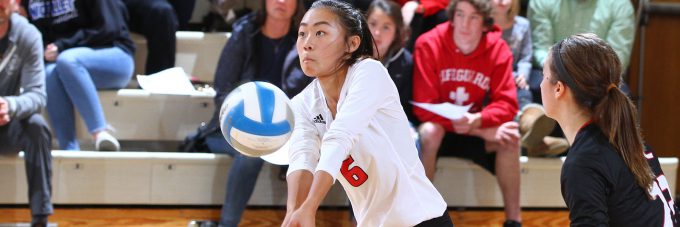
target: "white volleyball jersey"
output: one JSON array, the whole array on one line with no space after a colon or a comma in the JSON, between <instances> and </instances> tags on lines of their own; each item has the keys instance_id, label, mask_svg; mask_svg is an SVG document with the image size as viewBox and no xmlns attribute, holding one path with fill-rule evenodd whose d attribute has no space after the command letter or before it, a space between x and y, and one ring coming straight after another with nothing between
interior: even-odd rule
<instances>
[{"instance_id":1,"label":"white volleyball jersey","mask_svg":"<svg viewBox=\"0 0 680 227\"><path fill-rule=\"evenodd\" d=\"M446 211L446 204L442 197L426 176L415 146L415 142L410 133L410 126L399 100L398 92L387 71L379 61L367 59L355 63L349 69L341 91L335 120L326 104L325 98L318 80L314 81L292 100L295 117L295 126L291 138L289 174L296 170L325 171L340 182L349 197L359 226L413 226L427 220L441 216Z\"/></svg>"}]
</instances>

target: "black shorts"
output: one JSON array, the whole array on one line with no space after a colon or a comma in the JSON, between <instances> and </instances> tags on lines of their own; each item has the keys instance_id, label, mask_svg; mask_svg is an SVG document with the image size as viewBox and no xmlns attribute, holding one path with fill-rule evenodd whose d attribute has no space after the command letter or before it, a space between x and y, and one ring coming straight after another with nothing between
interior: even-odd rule
<instances>
[{"instance_id":1,"label":"black shorts","mask_svg":"<svg viewBox=\"0 0 680 227\"><path fill-rule=\"evenodd\" d=\"M416 225L415 227L452 227L454 226L453 222L450 217L447 210L446 209L444 213L442 216L438 217L428 220L422 222Z\"/></svg>"},{"instance_id":2,"label":"black shorts","mask_svg":"<svg viewBox=\"0 0 680 227\"><path fill-rule=\"evenodd\" d=\"M458 157L470 160L479 165L493 174L495 174L495 166L496 152L487 152L485 145L485 141L481 137L462 135L450 132L446 132L437 155L439 156Z\"/></svg>"}]
</instances>

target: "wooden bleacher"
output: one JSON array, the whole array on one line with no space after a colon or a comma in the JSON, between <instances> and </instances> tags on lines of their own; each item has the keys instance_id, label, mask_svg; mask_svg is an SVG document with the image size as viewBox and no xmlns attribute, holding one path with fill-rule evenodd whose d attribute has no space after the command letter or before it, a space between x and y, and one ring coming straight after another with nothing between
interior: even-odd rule
<instances>
[{"instance_id":1,"label":"wooden bleacher","mask_svg":"<svg viewBox=\"0 0 680 227\"><path fill-rule=\"evenodd\" d=\"M231 160L230 156L202 153L126 152L93 152L53 151L53 203L58 204L154 205L220 205L223 201L228 171ZM434 183L450 207L502 207L502 198L494 176L473 163L464 159L444 157L439 160ZM559 179L563 159L555 158L533 158L521 157L521 207L550 208L566 207L561 196ZM4 186L0 188L0 204L27 204L27 189L23 159L21 155L14 157L0 157L0 180ZM278 178L281 168L266 163L259 176L254 193L248 204L260 206L285 206L286 198L286 183ZM348 202L339 184L335 184L322 205L327 206L345 206ZM677 177L678 158L660 158L661 163L669 184L674 187ZM671 194L675 196L675 189L671 187Z\"/></svg>"}]
</instances>

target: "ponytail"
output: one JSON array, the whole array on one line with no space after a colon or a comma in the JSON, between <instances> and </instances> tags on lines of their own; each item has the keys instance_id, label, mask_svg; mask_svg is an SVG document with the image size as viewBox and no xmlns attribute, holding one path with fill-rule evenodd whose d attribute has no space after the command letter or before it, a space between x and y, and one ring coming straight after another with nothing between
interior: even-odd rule
<instances>
[{"instance_id":1,"label":"ponytail","mask_svg":"<svg viewBox=\"0 0 680 227\"><path fill-rule=\"evenodd\" d=\"M614 50L604 41L593 34L581 34L571 36L553 46L551 51L553 62L550 67L557 80L562 81L573 90L577 103L592 114L592 120L608 138L610 144L614 147L634 176L636 184L646 192L652 187L654 176L644 154L644 144L637 119L637 110L631 101L617 86L621 80L621 64ZM556 80L551 82L556 84Z\"/></svg>"},{"instance_id":2,"label":"ponytail","mask_svg":"<svg viewBox=\"0 0 680 227\"><path fill-rule=\"evenodd\" d=\"M594 108L594 121L608 137L610 142L619 153L622 158L635 177L635 180L638 186L648 191L652 186L654 177L650 167L644 155L644 147L639 125L637 121L637 111L630 99L617 88L609 89L601 102Z\"/></svg>"}]
</instances>

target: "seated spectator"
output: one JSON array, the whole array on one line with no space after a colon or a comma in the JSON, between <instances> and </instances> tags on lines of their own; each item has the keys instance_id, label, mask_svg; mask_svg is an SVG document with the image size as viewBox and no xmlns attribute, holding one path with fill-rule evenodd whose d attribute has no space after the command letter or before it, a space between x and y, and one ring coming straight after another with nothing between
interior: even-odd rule
<instances>
[{"instance_id":1,"label":"seated spectator","mask_svg":"<svg viewBox=\"0 0 680 227\"><path fill-rule=\"evenodd\" d=\"M386 0L375 0L369 7L367 13L367 21L377 47L374 50L374 54L383 64L387 69L398 90L400 96L400 100L409 121L413 123L416 119L412 112L412 105L410 102L412 99L412 91L413 87L412 83L413 63L412 56L410 52L404 48L405 36L405 28L399 5L392 1Z\"/></svg>"},{"instance_id":2,"label":"seated spectator","mask_svg":"<svg viewBox=\"0 0 680 227\"><path fill-rule=\"evenodd\" d=\"M532 156L552 156L560 154L564 152L568 149L569 145L565 138L552 137L548 136L552 131L556 125L555 121L545 115L543 108L540 104L534 103L527 81L531 71L532 45L529 21L525 18L518 15L520 9L519 0L492 0L492 5L493 9L491 14L496 25L500 27L503 31L502 38L505 40L513 54L513 74L517 89L517 95L520 112L518 119L520 127L521 141L522 147L527 149L527 155Z\"/></svg>"},{"instance_id":3,"label":"seated spectator","mask_svg":"<svg viewBox=\"0 0 680 227\"><path fill-rule=\"evenodd\" d=\"M122 0L126 7L129 13L129 18L128 25L131 31L142 34L146 38L148 53L145 68L145 74L149 75L175 66L176 44L176 32L179 30L189 30L188 24L195 4L195 0Z\"/></svg>"},{"instance_id":4,"label":"seated spectator","mask_svg":"<svg viewBox=\"0 0 680 227\"><path fill-rule=\"evenodd\" d=\"M417 38L422 34L430 30L439 24L447 21L447 18L445 10L450 0L420 0L416 1L410 0L400 0L396 1L402 6L402 14L404 21L404 23L410 27L410 35L405 46L409 50L413 50L413 48Z\"/></svg>"},{"instance_id":5,"label":"seated spectator","mask_svg":"<svg viewBox=\"0 0 680 227\"><path fill-rule=\"evenodd\" d=\"M178 29L178 19L172 5L166 0L122 0L128 10L130 18L128 25L131 31L141 34L146 38L148 52L145 69L145 74L149 75L175 66L176 42L176 36L175 34Z\"/></svg>"},{"instance_id":6,"label":"seated spectator","mask_svg":"<svg viewBox=\"0 0 680 227\"><path fill-rule=\"evenodd\" d=\"M425 103L440 103L447 102L459 105L472 105L471 110L460 119L451 120L419 108L414 108L414 113L422 123L419 127L421 139L422 159L428 178L434 178L437 155L452 155L471 159L496 175L503 197L506 220L503 226L521 226L519 199L520 188L519 159L520 149L518 127L517 123L512 121L518 110L516 87L512 77L512 53L501 37L502 33L498 27L493 25L490 2L483 0L453 0L447 10L450 20L436 27L417 39L414 54L414 101Z\"/></svg>"},{"instance_id":7,"label":"seated spectator","mask_svg":"<svg viewBox=\"0 0 680 227\"><path fill-rule=\"evenodd\" d=\"M305 76L300 69L297 54L293 54L297 37L297 27L305 11L301 0L288 0L284 1L268 0L262 0L262 8L237 20L234 24L232 35L223 50L215 74L215 88L217 92L215 99L215 111L212 119L204 129L199 129L198 135L189 135L187 141L204 139L206 150L215 153L225 153L233 157L227 181L225 200L222 209L219 226L237 226L252 194L263 163L262 159L249 157L242 155L227 143L220 131L219 124L219 110L224 100L230 92L240 84L250 81L265 81L278 86L290 97L295 96L312 80ZM190 150L197 149L198 145L193 148L184 148Z\"/></svg>"},{"instance_id":8,"label":"seated spectator","mask_svg":"<svg viewBox=\"0 0 680 227\"><path fill-rule=\"evenodd\" d=\"M91 0L89 1L71 1L72 5L67 6L68 1L53 2L33 1L23 1L22 6L26 9L28 19L40 30L43 36L43 43L47 44L44 52L47 93L49 98L47 110L61 150L80 150L76 135L74 106L83 118L91 135L95 139L95 150L120 151L120 145L116 138L111 135L97 93L97 89L119 89L127 85L133 72L134 65L133 61L134 43L130 40L124 16L124 8L120 2L107 0Z\"/></svg>"},{"instance_id":9,"label":"seated spectator","mask_svg":"<svg viewBox=\"0 0 680 227\"><path fill-rule=\"evenodd\" d=\"M167 0L172 6L177 17L179 26L179 30L191 30L189 23L192 17L196 1L197 0Z\"/></svg>"},{"instance_id":10,"label":"seated spectator","mask_svg":"<svg viewBox=\"0 0 680 227\"><path fill-rule=\"evenodd\" d=\"M0 155L16 155L20 151L24 151L24 157L28 187L28 201L30 206L32 218L32 226L47 226L49 215L53 213L51 198L51 135L48 125L40 113L47 102L44 83L43 47L40 32L23 17L12 12L18 7L16 0L0 0L0 51L4 59L0 65ZM17 186L5 183L4 187L15 187Z\"/></svg>"},{"instance_id":11,"label":"seated spectator","mask_svg":"<svg viewBox=\"0 0 680 227\"><path fill-rule=\"evenodd\" d=\"M622 64L622 71L627 71L635 35L635 16L631 1L609 0L588 0L584 1L562 0L531 0L529 4L528 17L531 23L534 63L535 68L532 72L529 83L535 102L541 103L540 84L542 80L542 70L550 47L557 42L572 35L589 32L595 34L605 41L614 49ZM627 87L623 86L622 90L627 93Z\"/></svg>"}]
</instances>

